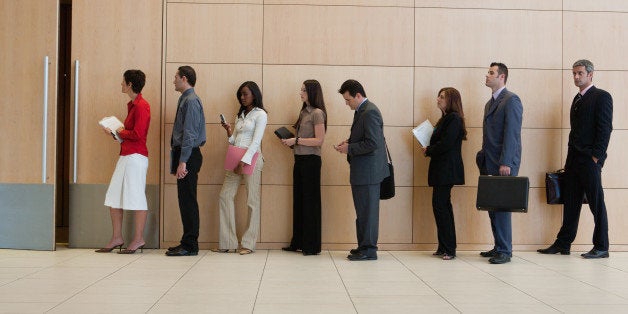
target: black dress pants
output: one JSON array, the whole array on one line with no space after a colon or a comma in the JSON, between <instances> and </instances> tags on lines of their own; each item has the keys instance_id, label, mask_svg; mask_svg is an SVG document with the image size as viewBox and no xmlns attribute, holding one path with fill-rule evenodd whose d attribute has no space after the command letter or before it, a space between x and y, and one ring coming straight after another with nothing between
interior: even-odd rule
<instances>
[{"instance_id":1,"label":"black dress pants","mask_svg":"<svg viewBox=\"0 0 628 314\"><path fill-rule=\"evenodd\" d=\"M453 208L451 202L451 192L453 185L443 185L441 186L433 186L432 205L437 228L438 244L438 248L437 250L451 256L456 256L456 238Z\"/></svg>"},{"instance_id":2,"label":"black dress pants","mask_svg":"<svg viewBox=\"0 0 628 314\"><path fill-rule=\"evenodd\" d=\"M198 147L192 149L192 153L187 162L186 167L188 171L187 175L182 179L177 180L178 201L183 228L183 234L180 243L183 248L191 252L198 252L199 222L199 208L197 200L197 188L198 176L202 163L202 156Z\"/></svg>"},{"instance_id":3,"label":"black dress pants","mask_svg":"<svg viewBox=\"0 0 628 314\"><path fill-rule=\"evenodd\" d=\"M576 237L583 199L583 194L586 194L595 225L593 235L593 241L594 249L605 251L609 250L608 225L608 220L601 180L601 165L594 162L590 156L577 155L571 158L566 158L571 161L566 166L563 185L564 193L563 222L557 237L555 244L561 248L570 249L572 243Z\"/></svg>"},{"instance_id":4,"label":"black dress pants","mask_svg":"<svg viewBox=\"0 0 628 314\"><path fill-rule=\"evenodd\" d=\"M319 253L321 250L321 191L320 186L321 172L321 157L317 155L295 155L295 160L293 172L293 235L290 246L301 250L308 253Z\"/></svg>"}]
</instances>

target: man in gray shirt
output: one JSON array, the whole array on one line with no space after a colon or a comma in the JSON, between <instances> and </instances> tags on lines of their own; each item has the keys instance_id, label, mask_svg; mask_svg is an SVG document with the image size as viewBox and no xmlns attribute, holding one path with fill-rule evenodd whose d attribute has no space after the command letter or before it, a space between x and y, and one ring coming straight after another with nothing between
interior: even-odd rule
<instances>
[{"instance_id":1,"label":"man in gray shirt","mask_svg":"<svg viewBox=\"0 0 628 314\"><path fill-rule=\"evenodd\" d=\"M202 104L199 98L194 91L196 76L194 69L188 65L179 67L174 79L175 90L181 93L178 103L171 140L171 167L170 172L177 177L178 200L183 228L183 235L178 246L168 248L166 256L189 256L198 254L199 218L199 212L197 198L197 186L198 176L202 163L202 156L199 147L204 145L206 141L205 120Z\"/></svg>"}]
</instances>

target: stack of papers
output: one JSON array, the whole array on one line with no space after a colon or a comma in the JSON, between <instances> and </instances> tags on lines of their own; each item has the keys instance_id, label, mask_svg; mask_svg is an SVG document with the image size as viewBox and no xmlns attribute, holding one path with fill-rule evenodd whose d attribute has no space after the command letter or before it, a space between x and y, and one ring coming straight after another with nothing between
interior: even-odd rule
<instances>
[{"instance_id":1,"label":"stack of papers","mask_svg":"<svg viewBox=\"0 0 628 314\"><path fill-rule=\"evenodd\" d=\"M415 137L418 141L423 147L428 147L430 143L430 141L434 128L430 121L426 119L426 120L413 129L412 128L412 132Z\"/></svg>"},{"instance_id":2,"label":"stack of papers","mask_svg":"<svg viewBox=\"0 0 628 314\"><path fill-rule=\"evenodd\" d=\"M119 136L117 132L115 131L124 126L123 124L117 117L113 116L109 116L102 119L98 122L102 127L107 128L111 130L111 133L115 140L116 140L120 143L124 142L123 141Z\"/></svg>"}]
</instances>

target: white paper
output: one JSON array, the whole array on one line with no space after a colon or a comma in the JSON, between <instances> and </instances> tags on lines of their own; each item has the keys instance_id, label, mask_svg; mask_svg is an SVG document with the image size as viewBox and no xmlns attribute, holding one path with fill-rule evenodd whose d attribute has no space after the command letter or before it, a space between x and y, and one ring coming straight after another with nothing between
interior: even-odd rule
<instances>
[{"instance_id":1,"label":"white paper","mask_svg":"<svg viewBox=\"0 0 628 314\"><path fill-rule=\"evenodd\" d=\"M413 129L412 128L412 132L415 137L422 146L425 147L429 146L431 137L433 132L434 128L430 121L426 119L426 120Z\"/></svg>"},{"instance_id":2,"label":"white paper","mask_svg":"<svg viewBox=\"0 0 628 314\"><path fill-rule=\"evenodd\" d=\"M119 136L116 131L117 130L122 127L124 127L123 123L116 117L114 116L108 116L110 117L105 117L98 122L102 127L109 128L112 132L114 139L121 143L124 141L119 137Z\"/></svg>"}]
</instances>

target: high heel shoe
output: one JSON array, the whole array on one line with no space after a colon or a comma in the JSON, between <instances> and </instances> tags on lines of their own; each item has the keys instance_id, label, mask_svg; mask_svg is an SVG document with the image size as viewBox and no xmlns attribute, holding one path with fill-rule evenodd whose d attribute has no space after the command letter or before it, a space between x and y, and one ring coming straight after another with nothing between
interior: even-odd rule
<instances>
[{"instance_id":1,"label":"high heel shoe","mask_svg":"<svg viewBox=\"0 0 628 314\"><path fill-rule=\"evenodd\" d=\"M95 250L95 252L100 253L108 253L115 249L116 248L118 248L120 252L122 250L122 246L125 244L123 242L122 244L116 245L110 248L102 248Z\"/></svg>"},{"instance_id":2,"label":"high heel shoe","mask_svg":"<svg viewBox=\"0 0 628 314\"><path fill-rule=\"evenodd\" d=\"M143 247L146 245L144 244L135 249L127 249L129 248L119 251L118 254L133 254L139 249L142 254L143 252Z\"/></svg>"}]
</instances>

